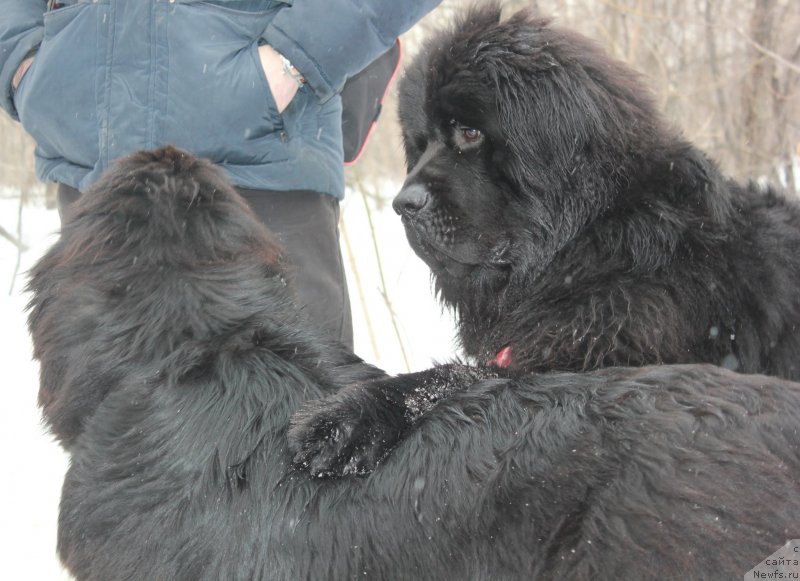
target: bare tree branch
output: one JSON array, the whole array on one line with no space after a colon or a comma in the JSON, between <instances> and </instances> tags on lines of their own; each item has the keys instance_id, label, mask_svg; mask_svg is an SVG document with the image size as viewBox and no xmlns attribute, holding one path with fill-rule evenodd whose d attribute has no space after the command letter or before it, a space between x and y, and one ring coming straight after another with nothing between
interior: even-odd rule
<instances>
[{"instance_id":1,"label":"bare tree branch","mask_svg":"<svg viewBox=\"0 0 800 581\"><path fill-rule=\"evenodd\" d=\"M742 29L737 27L736 32L754 48L758 51L795 72L800 73L800 66L797 65L787 60L780 55L771 50L768 49L748 36Z\"/></svg>"}]
</instances>

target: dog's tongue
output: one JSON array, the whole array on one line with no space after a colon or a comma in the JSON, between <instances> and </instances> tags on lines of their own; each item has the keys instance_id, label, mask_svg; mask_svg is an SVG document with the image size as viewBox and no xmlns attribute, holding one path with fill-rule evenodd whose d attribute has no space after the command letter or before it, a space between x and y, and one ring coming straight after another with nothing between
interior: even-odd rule
<instances>
[{"instance_id":1,"label":"dog's tongue","mask_svg":"<svg viewBox=\"0 0 800 581\"><path fill-rule=\"evenodd\" d=\"M502 368L506 368L511 364L512 356L512 351L511 346L505 346L499 351L495 357L489 364Z\"/></svg>"}]
</instances>

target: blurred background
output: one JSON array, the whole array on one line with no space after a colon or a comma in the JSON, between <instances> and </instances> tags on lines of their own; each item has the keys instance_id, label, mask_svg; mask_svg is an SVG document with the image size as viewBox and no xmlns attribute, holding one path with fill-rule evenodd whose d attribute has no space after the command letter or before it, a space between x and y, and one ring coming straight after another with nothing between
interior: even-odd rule
<instances>
[{"instance_id":1,"label":"blurred background","mask_svg":"<svg viewBox=\"0 0 800 581\"><path fill-rule=\"evenodd\" d=\"M686 137L717 161L723 172L738 179L765 178L785 186L800 181L797 168L800 143L800 2L795 0L505 0L505 14L525 7L563 27L574 29L594 39L613 56L630 64L651 88L665 117L683 130ZM367 159L350 174L402 178L394 105L391 100ZM405 63L427 33L471 1L447 0L405 36Z\"/></svg>"},{"instance_id":2,"label":"blurred background","mask_svg":"<svg viewBox=\"0 0 800 581\"><path fill-rule=\"evenodd\" d=\"M644 76L666 118L716 161L724 173L736 178L769 181L795 193L800 183L800 4L797 0L528 0L506 0L506 13L524 7L593 38L614 56L629 63ZM53 240L58 227L53 186L39 183L33 173L33 143L9 117L0 114L0 318L0 351L9 395L0 411L0 451L5 469L0 485L0 545L8 551L0 577L11 579L65 579L54 554L57 505L66 459L40 426L36 398L38 378L25 325L25 272ZM403 179L404 163L396 116L396 93L390 91L379 126L359 163L347 169L348 194L342 205L342 248L348 272L358 354L392 373L420 369L456 354L451 320L432 297L427 267L409 251L401 225L389 206ZM463 0L447 0L403 38L404 62L409 62L425 36L470 2Z\"/></svg>"}]
</instances>

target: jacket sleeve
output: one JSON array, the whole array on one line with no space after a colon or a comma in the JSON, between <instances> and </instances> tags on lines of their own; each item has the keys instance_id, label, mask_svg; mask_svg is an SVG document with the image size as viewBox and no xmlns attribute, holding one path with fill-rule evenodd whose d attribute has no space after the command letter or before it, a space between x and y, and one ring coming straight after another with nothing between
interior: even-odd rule
<instances>
[{"instance_id":1,"label":"jacket sleeve","mask_svg":"<svg viewBox=\"0 0 800 581\"><path fill-rule=\"evenodd\" d=\"M43 36L43 17L46 7L46 0L0 0L0 58L0 106L8 112L14 120L18 119L17 113L13 103L12 94L12 79L17 69L26 56L37 48L41 43Z\"/></svg>"},{"instance_id":2,"label":"jacket sleeve","mask_svg":"<svg viewBox=\"0 0 800 581\"><path fill-rule=\"evenodd\" d=\"M264 40L288 59L302 74L319 99L324 102L340 91L345 81L391 47L396 38L439 4L441 0L294 0L292 5L280 11L263 34Z\"/></svg>"}]
</instances>

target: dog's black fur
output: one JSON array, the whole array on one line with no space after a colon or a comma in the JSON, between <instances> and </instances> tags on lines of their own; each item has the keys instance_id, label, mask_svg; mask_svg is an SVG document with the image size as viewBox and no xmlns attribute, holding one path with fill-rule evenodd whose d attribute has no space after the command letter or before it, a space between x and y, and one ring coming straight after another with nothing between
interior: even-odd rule
<instances>
[{"instance_id":1,"label":"dog's black fur","mask_svg":"<svg viewBox=\"0 0 800 581\"><path fill-rule=\"evenodd\" d=\"M321 342L297 313L281 274L280 251L235 192L210 165L170 148L123 159L77 203L76 216L32 272L30 327L42 371L40 398L46 420L72 456L60 507L58 550L65 565L79 580L322 579L502 579L730 578L738 576L794 535L800 508L800 442L796 410L800 408L800 390L788 381L760 376L743 376L709 366L617 368L579 375L563 373L514 377L503 370L450 365L401 378L387 378L340 347ZM293 471L285 434L290 416L301 402L337 390L344 395L369 379L380 385L403 383L457 393L431 409L379 469L364 479L324 480ZM419 400L415 408L430 409L430 402Z\"/></svg>"},{"instance_id":2,"label":"dog's black fur","mask_svg":"<svg viewBox=\"0 0 800 581\"><path fill-rule=\"evenodd\" d=\"M467 12L452 28L435 35L410 66L400 85L400 114L409 174L393 205L402 217L410 245L431 268L440 299L455 311L463 352L477 364L489 363L503 352L502 364L524 371L587 370L605 367L704 362L797 380L800 375L800 206L771 191L742 186L721 176L714 164L664 123L636 75L588 39L521 12L502 21L499 7L491 3ZM373 433L401 434L419 415L404 408L404 395L371 388L361 396L308 405L298 417L293 435L299 459L317 472L331 474L370 468L394 442L373 437ZM348 439L319 439L337 424L347 425ZM376 425L362 409L376 407L390 425Z\"/></svg>"},{"instance_id":3,"label":"dog's black fur","mask_svg":"<svg viewBox=\"0 0 800 581\"><path fill-rule=\"evenodd\" d=\"M408 162L408 177L394 204L403 219L410 244L432 270L440 297L456 314L465 353L479 362L489 361L504 347L511 346L512 363L530 370L584 370L615 365L709 362L751 373L762 373L796 379L800 376L800 206L773 191L738 184L723 177L713 163L664 123L635 73L586 38L520 12L502 22L496 5L470 12L449 31L436 35L411 65L400 87L400 115Z\"/></svg>"}]
</instances>

